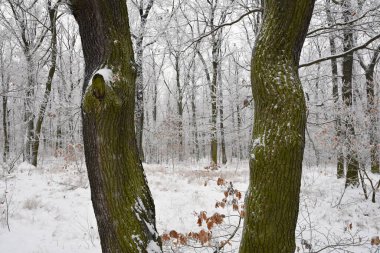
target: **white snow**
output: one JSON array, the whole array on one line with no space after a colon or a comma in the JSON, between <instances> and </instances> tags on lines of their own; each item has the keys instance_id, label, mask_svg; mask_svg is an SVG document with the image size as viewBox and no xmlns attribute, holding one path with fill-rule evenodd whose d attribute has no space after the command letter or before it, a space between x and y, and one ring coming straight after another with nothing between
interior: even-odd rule
<instances>
[{"instance_id":1,"label":"white snow","mask_svg":"<svg viewBox=\"0 0 380 253\"><path fill-rule=\"evenodd\" d=\"M113 79L113 74L112 70L106 67L106 68L99 69L95 74L99 74L102 75L106 83L107 84L108 84L112 83Z\"/></svg>"},{"instance_id":2,"label":"white snow","mask_svg":"<svg viewBox=\"0 0 380 253\"><path fill-rule=\"evenodd\" d=\"M106 85L108 86L112 86L111 85L114 80L114 77L113 72L110 68L106 67L98 70L94 73L89 81L86 91L87 92L92 83L92 80L95 75L98 74L102 75Z\"/></svg>"},{"instance_id":3,"label":"white snow","mask_svg":"<svg viewBox=\"0 0 380 253\"><path fill-rule=\"evenodd\" d=\"M83 163L68 163L55 159L46 162L37 169L27 164L21 164L9 175L0 176L0 253L13 253L44 252L58 253L62 252L91 253L101 252L96 223L90 198L90 191ZM380 193L377 194L376 203L364 199L362 190L358 188L344 190L344 179L336 179L334 167L329 166L305 167L303 172L300 205L300 211L296 233L299 252L309 252L300 241L310 243L315 251L336 243L355 245L344 248L351 253L376 252L379 248L370 244L370 238L380 235ZM158 233L162 234L174 230L181 233L200 232L194 212L206 211L208 216L216 212L228 214L225 209L215 208L215 203L223 198L223 191L216 183L217 178L221 177L233 182L235 188L244 192L248 185L248 164L244 162L225 166L216 171L207 171L203 169L204 165L184 164L175 166L153 165L144 165L156 207L156 217ZM241 230L231 244L226 246L226 252L237 252ZM8 231L4 214L6 210L4 199L5 194L9 201L9 221L10 231ZM146 250L153 253L160 251L152 240ZM194 248L182 248L183 252L194 252ZM237 220L231 219L226 223L237 224ZM332 252L332 247L320 252ZM7 185L7 193L5 193L5 177ZM211 252L210 248L201 252ZM134 238L137 244L140 238ZM342 249L334 252L346 252ZM370 175L378 180L378 176Z\"/></svg>"},{"instance_id":4,"label":"white snow","mask_svg":"<svg viewBox=\"0 0 380 253\"><path fill-rule=\"evenodd\" d=\"M156 242L152 241L150 241L146 249L148 253L160 253L161 251L159 247Z\"/></svg>"}]
</instances>

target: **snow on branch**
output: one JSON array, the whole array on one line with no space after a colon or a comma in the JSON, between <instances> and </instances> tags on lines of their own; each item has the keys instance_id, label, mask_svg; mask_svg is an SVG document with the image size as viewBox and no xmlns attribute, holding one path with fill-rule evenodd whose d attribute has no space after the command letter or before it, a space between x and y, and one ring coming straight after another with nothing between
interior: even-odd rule
<instances>
[{"instance_id":1,"label":"snow on branch","mask_svg":"<svg viewBox=\"0 0 380 253\"><path fill-rule=\"evenodd\" d=\"M363 44L359 46L353 48L349 50L342 53L325 57L320 58L316 60L306 63L301 64L297 67L300 68L301 68L309 66L322 62L333 59L335 59L343 57L349 54L365 48L374 41L380 38L380 34L377 34L377 35L373 37Z\"/></svg>"}]
</instances>

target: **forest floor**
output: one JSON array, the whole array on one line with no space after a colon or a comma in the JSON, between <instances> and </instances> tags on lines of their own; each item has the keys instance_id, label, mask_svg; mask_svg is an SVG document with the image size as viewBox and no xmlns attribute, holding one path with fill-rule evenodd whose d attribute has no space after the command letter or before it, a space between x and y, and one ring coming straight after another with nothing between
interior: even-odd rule
<instances>
[{"instance_id":1,"label":"forest floor","mask_svg":"<svg viewBox=\"0 0 380 253\"><path fill-rule=\"evenodd\" d=\"M94 214L90 198L90 191L83 159L71 163L52 158L41 161L39 169L24 163L14 168L11 173L0 175L0 253L90 253L101 252ZM221 201L230 184L217 185L218 177L232 182L234 190L241 190L243 196L248 184L248 163L243 162L226 165L214 171L205 169L206 164L148 165L144 164L149 184L156 206L157 228L160 234L179 233L187 234L191 232L198 233L203 230L207 233L209 228L203 223L201 228L197 223L198 217L203 210L208 218L216 212L226 215L221 225L214 224L211 237L203 246L189 239L186 245L178 244L176 240L167 236L164 246L165 252L212 252L221 241L226 241L235 230L240 218L239 213L244 196L238 201L239 194L235 191L235 197L229 196L225 208L216 208L216 202ZM297 252L347 252L370 253L380 252L380 246L371 245L371 238L380 235L380 191L376 197L376 203L365 200L362 188L344 190L344 180L335 178L334 168L327 166L305 167L303 171L299 218L296 232L297 238ZM235 236L225 245L224 252L237 252L241 232L238 228ZM235 198L239 203L232 202ZM379 181L374 175L369 175Z\"/></svg>"}]
</instances>

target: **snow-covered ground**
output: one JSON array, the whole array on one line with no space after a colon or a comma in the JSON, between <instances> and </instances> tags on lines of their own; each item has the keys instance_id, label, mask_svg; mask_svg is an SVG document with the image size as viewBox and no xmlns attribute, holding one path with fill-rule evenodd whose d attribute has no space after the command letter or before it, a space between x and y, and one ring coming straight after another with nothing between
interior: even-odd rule
<instances>
[{"instance_id":1,"label":"snow-covered ground","mask_svg":"<svg viewBox=\"0 0 380 253\"><path fill-rule=\"evenodd\" d=\"M76 253L101 252L95 219L90 198L88 183L83 161L67 163L62 160L47 160L37 169L24 163L19 165L8 175L0 175L0 253L56 253L71 252ZM344 179L336 179L333 168L329 167L304 168L300 206L300 212L297 230L297 244L300 252L380 252L380 248L370 244L371 237L380 235L380 191L376 199L376 204L364 199L362 188L344 190ZM215 208L215 202L223 200L225 188L217 185L217 179L221 178L233 182L235 188L244 192L248 183L248 163L237 163L224 166L216 171L208 171L204 169L205 164L189 164L174 165L144 165L156 207L157 225L160 235L174 230L180 233L199 232L201 228L197 224L198 217L194 214L205 210L210 217L215 211L227 215L222 226L215 228L214 237L232 230L238 219L236 215L228 218L233 213L232 208ZM237 234L225 248L225 252L236 252L239 242L240 230ZM179 252L207 252L209 249L183 247L179 247ZM310 243L313 250L307 249Z\"/></svg>"}]
</instances>

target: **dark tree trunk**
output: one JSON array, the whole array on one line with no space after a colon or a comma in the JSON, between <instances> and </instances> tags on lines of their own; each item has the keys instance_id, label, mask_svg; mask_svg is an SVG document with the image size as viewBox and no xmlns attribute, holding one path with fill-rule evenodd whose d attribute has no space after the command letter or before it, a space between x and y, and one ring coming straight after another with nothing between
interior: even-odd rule
<instances>
[{"instance_id":1,"label":"dark tree trunk","mask_svg":"<svg viewBox=\"0 0 380 253\"><path fill-rule=\"evenodd\" d=\"M338 107L335 116L335 125L334 125L336 133L337 141L337 149L336 147L337 153L337 178L344 178L344 157L342 147L342 130L340 114L339 107L339 98L338 75L338 65L336 59L331 59L332 79L332 83L333 87L332 91L335 107ZM327 21L329 26L334 25L333 18L331 11L330 0L326 0L326 7ZM336 55L337 53L335 40L333 34L329 34L329 39L330 49L331 55Z\"/></svg>"},{"instance_id":2,"label":"dark tree trunk","mask_svg":"<svg viewBox=\"0 0 380 253\"><path fill-rule=\"evenodd\" d=\"M143 138L144 116L144 88L143 65L143 36L137 38L136 47L136 52L137 50L136 57L136 106L135 110L136 130L136 134L137 146L140 158L143 162L145 160L144 155L143 146L142 141L143 143Z\"/></svg>"},{"instance_id":3,"label":"dark tree trunk","mask_svg":"<svg viewBox=\"0 0 380 253\"><path fill-rule=\"evenodd\" d=\"M212 64L213 67L211 87L211 139L211 161L215 164L217 164L218 152L217 130L217 98L216 94L217 90L217 73L218 63L214 60Z\"/></svg>"},{"instance_id":4,"label":"dark tree trunk","mask_svg":"<svg viewBox=\"0 0 380 253\"><path fill-rule=\"evenodd\" d=\"M4 139L4 145L3 156L3 160L4 164L7 160L9 155L9 143L8 124L8 97L4 94L3 93L2 100L2 107L3 115L2 120ZM4 87L6 87L2 90L6 91L7 89L7 84L3 83Z\"/></svg>"},{"instance_id":5,"label":"dark tree trunk","mask_svg":"<svg viewBox=\"0 0 380 253\"><path fill-rule=\"evenodd\" d=\"M365 72L366 82L366 86L367 108L366 113L369 120L369 138L370 150L371 172L374 173L380 173L379 161L378 152L379 140L377 136L378 127L377 125L379 122L378 118L377 101L377 97L375 93L375 86L376 82L374 78L375 71L375 67L380 53L380 46L378 46L370 61L370 62L367 66L360 58L360 63L363 68Z\"/></svg>"},{"instance_id":6,"label":"dark tree trunk","mask_svg":"<svg viewBox=\"0 0 380 253\"><path fill-rule=\"evenodd\" d=\"M9 156L9 131L8 126L9 122L8 107L8 98L7 93L9 89L10 76L8 74L6 78L5 72L4 53L4 45L2 42L0 45L0 53L1 51L0 62L1 79L2 85L2 114L3 112L2 122L4 138L4 147L2 157L4 163L6 162Z\"/></svg>"},{"instance_id":7,"label":"dark tree trunk","mask_svg":"<svg viewBox=\"0 0 380 253\"><path fill-rule=\"evenodd\" d=\"M180 68L179 64L180 58L180 53L176 51L175 56L175 62L176 80L176 84L178 93L178 97L176 98L177 102L178 121L177 121L178 141L178 145L177 150L178 148L179 161L183 161L183 109L183 87L181 87L180 78Z\"/></svg>"},{"instance_id":8,"label":"dark tree trunk","mask_svg":"<svg viewBox=\"0 0 380 253\"><path fill-rule=\"evenodd\" d=\"M72 0L71 5L74 16L78 23L82 41L84 57L86 65L83 91L84 95L82 106L84 149L91 190L91 196L97 222L103 253L114 252L136 253L141 252L162 252L155 225L155 206L145 176L137 148L134 122L136 73L133 49L128 20L128 14L126 2L122 0ZM100 69L104 69L95 74Z\"/></svg>"},{"instance_id":9,"label":"dark tree trunk","mask_svg":"<svg viewBox=\"0 0 380 253\"><path fill-rule=\"evenodd\" d=\"M36 124L35 127L34 136L32 146L32 162L31 160L32 165L37 166L38 153L40 144L40 137L43 123L47 106L50 100L50 95L52 86L52 82L55 74L57 58L57 31L56 27L57 11L57 7L51 5L51 1L48 1L49 5L49 16L50 20L51 40L50 46L51 54L51 64L45 86L45 90L43 100L40 106Z\"/></svg>"},{"instance_id":10,"label":"dark tree trunk","mask_svg":"<svg viewBox=\"0 0 380 253\"><path fill-rule=\"evenodd\" d=\"M144 1L140 0L138 8L140 16L140 24L138 34L136 41L136 95L135 115L136 125L136 137L139 154L141 160L145 161L143 146L143 140L144 118L144 87L143 64L144 48L143 41L144 43L145 30L149 14L155 0L150 0L144 10Z\"/></svg>"},{"instance_id":11,"label":"dark tree trunk","mask_svg":"<svg viewBox=\"0 0 380 253\"><path fill-rule=\"evenodd\" d=\"M35 116L33 112L33 105L32 100L34 96L34 87L36 83L34 77L34 67L32 58L28 49L23 51L26 57L27 67L27 83L26 96L24 104L24 122L26 122L27 129L26 130L26 134L24 150L24 158L27 162L31 162L32 156L32 149L34 130L34 120Z\"/></svg>"},{"instance_id":12,"label":"dark tree trunk","mask_svg":"<svg viewBox=\"0 0 380 253\"><path fill-rule=\"evenodd\" d=\"M346 162L347 166L346 181L345 186L355 186L359 185L359 175L358 177L359 164L356 149L357 147L354 146L355 130L354 125L352 114L353 102L353 89L352 85L353 71L353 52L347 54L343 57L342 70L343 75L342 78L342 96L344 105L347 111L344 120L345 133L345 137L347 141L347 147ZM348 24L343 31L343 50L344 52L348 51L353 48L354 44L353 32L353 28ZM352 15L352 10L350 0L345 0L342 4L343 12L343 16L344 22L350 22Z\"/></svg>"},{"instance_id":13,"label":"dark tree trunk","mask_svg":"<svg viewBox=\"0 0 380 253\"><path fill-rule=\"evenodd\" d=\"M267 0L264 5L264 18L252 57L251 68L252 91L255 104L254 121L250 162L250 183L245 202L246 214L240 250L241 253L274 253L285 252L289 253L295 251L295 231L299 207L299 196L301 181L302 164L305 140L306 108L303 91L298 73L299 58L314 6L314 0L297 1Z\"/></svg>"},{"instance_id":14,"label":"dark tree trunk","mask_svg":"<svg viewBox=\"0 0 380 253\"><path fill-rule=\"evenodd\" d=\"M215 32L211 34L212 52L212 77L210 90L211 94L210 93L211 101L211 159L212 163L217 164L218 154L217 126L217 84L218 78L219 58L220 42L218 39L218 34ZM210 1L211 4L210 29L213 30L215 29L215 23L214 25L215 17L215 13L218 3L219 2Z\"/></svg>"},{"instance_id":15,"label":"dark tree trunk","mask_svg":"<svg viewBox=\"0 0 380 253\"><path fill-rule=\"evenodd\" d=\"M218 71L219 73L218 77L219 89L219 111L220 125L221 145L222 164L226 164L227 162L226 149L225 138L224 119L224 113L223 98L223 94L222 85L223 87L221 73L221 67L219 63Z\"/></svg>"},{"instance_id":16,"label":"dark tree trunk","mask_svg":"<svg viewBox=\"0 0 380 253\"><path fill-rule=\"evenodd\" d=\"M196 104L195 100L196 94L196 90L195 71L195 64L193 64L192 67L192 71L191 80L192 84L191 91L191 103L192 119L191 117L192 123L192 130L195 147L194 145L194 153L196 157L196 160L199 161L200 157L200 151L198 133L198 127L196 115Z\"/></svg>"},{"instance_id":17,"label":"dark tree trunk","mask_svg":"<svg viewBox=\"0 0 380 253\"><path fill-rule=\"evenodd\" d=\"M378 126L379 122L378 117L378 111L376 107L377 106L376 102L375 87L374 72L375 64L371 64L367 69L365 74L366 78L367 107L367 114L369 115L370 123L369 135L370 147L371 173L380 173L380 167L379 162L378 151L379 141L377 135Z\"/></svg>"}]
</instances>

